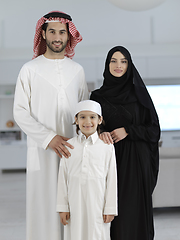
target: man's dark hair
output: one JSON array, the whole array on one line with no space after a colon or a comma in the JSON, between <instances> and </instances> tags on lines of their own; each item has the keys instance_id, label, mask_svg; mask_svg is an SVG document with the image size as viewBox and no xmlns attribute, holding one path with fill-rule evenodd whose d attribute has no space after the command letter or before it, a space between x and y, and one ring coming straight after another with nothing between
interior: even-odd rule
<instances>
[{"instance_id":1,"label":"man's dark hair","mask_svg":"<svg viewBox=\"0 0 180 240\"><path fill-rule=\"evenodd\" d=\"M46 33L46 31L48 24L49 23L44 23L42 26L42 31L43 29Z\"/></svg>"},{"instance_id":2,"label":"man's dark hair","mask_svg":"<svg viewBox=\"0 0 180 240\"><path fill-rule=\"evenodd\" d=\"M46 32L48 25L48 23L44 23L42 26L42 30L44 30ZM68 34L69 36L69 25L70 24L66 23Z\"/></svg>"}]
</instances>

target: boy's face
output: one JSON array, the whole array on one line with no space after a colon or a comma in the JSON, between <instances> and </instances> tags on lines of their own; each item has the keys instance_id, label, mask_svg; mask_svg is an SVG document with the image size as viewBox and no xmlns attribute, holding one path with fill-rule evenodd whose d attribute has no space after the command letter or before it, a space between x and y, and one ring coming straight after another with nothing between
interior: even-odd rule
<instances>
[{"instance_id":1,"label":"boy's face","mask_svg":"<svg viewBox=\"0 0 180 240\"><path fill-rule=\"evenodd\" d=\"M91 135L97 131L97 126L102 123L102 118L103 117L99 118L98 114L95 113L91 111L81 111L80 113L79 111L77 118L75 118L75 121L78 126L79 124L79 127L81 131L87 138Z\"/></svg>"}]
</instances>

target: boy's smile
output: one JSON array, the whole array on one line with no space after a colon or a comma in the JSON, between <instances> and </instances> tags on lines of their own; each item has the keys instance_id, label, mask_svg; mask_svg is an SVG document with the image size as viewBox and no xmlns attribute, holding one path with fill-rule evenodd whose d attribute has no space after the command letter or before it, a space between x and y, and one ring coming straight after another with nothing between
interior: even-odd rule
<instances>
[{"instance_id":1,"label":"boy's smile","mask_svg":"<svg viewBox=\"0 0 180 240\"><path fill-rule=\"evenodd\" d=\"M78 124L81 131L87 138L91 135L97 131L97 127L99 123L100 125L102 121L102 117L99 117L98 114L95 113L91 111L81 111L80 113L79 111L77 118L75 118L76 124Z\"/></svg>"}]
</instances>

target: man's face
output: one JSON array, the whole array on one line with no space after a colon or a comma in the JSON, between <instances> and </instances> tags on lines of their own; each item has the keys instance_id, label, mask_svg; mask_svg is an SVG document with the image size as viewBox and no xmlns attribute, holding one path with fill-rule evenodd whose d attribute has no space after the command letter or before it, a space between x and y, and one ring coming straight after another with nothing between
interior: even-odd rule
<instances>
[{"instance_id":1,"label":"man's face","mask_svg":"<svg viewBox=\"0 0 180 240\"><path fill-rule=\"evenodd\" d=\"M44 29L42 33L44 39L46 40L47 47L47 51L51 53L63 53L63 55L69 38L68 34L67 25L59 22L49 22L45 33Z\"/></svg>"}]
</instances>

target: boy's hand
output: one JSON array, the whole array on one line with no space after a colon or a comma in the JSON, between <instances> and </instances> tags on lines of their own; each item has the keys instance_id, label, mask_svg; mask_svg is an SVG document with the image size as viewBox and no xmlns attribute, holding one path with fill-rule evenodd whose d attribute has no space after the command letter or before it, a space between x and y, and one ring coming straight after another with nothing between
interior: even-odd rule
<instances>
[{"instance_id":1,"label":"boy's hand","mask_svg":"<svg viewBox=\"0 0 180 240\"><path fill-rule=\"evenodd\" d=\"M70 213L68 212L61 212L59 213L61 221L61 222L64 226L68 224L68 222L66 221L68 221L70 217Z\"/></svg>"},{"instance_id":2,"label":"boy's hand","mask_svg":"<svg viewBox=\"0 0 180 240\"><path fill-rule=\"evenodd\" d=\"M104 224L105 223L109 223L114 219L114 215L103 215Z\"/></svg>"}]
</instances>

